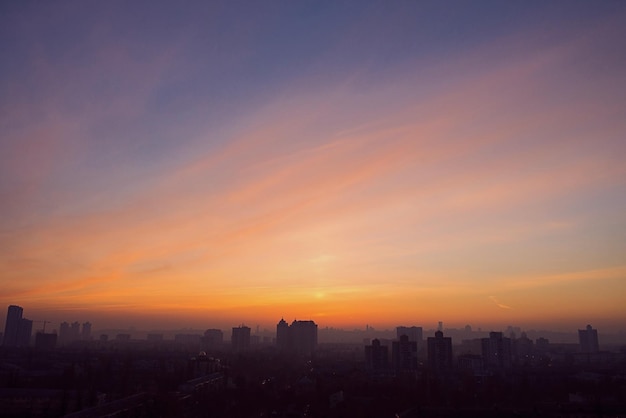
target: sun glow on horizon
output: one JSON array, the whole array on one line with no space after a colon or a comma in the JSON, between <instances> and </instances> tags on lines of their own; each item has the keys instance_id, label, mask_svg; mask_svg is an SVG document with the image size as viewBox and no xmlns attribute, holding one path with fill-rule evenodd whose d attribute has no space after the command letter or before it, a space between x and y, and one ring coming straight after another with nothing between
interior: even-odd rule
<instances>
[{"instance_id":1,"label":"sun glow on horizon","mask_svg":"<svg viewBox=\"0 0 626 418\"><path fill-rule=\"evenodd\" d=\"M4 33L0 45L16 54L2 70L0 133L0 257L1 303L21 305L35 312L80 312L104 318L162 318L173 321L236 323L254 320L271 324L283 316L314 319L328 326L436 322L534 323L591 319L613 324L626 324L626 216L626 124L624 94L626 61L620 44L626 11L610 12L608 5L597 5L600 16L586 22L551 15L556 24L528 32L529 16L505 28L485 16L481 30L458 25L461 36L445 35L429 23L442 12L395 4L385 11L364 7L357 16L338 5L317 5L320 14L304 20L283 10L272 18L230 5L224 15L189 14L184 26L171 20L167 5L150 9L151 19L140 23L113 4L111 14L72 10L64 27L68 36L54 35L65 15L46 6L35 12L11 5L11 18L0 17ZM544 15L540 6L534 6L532 16ZM148 22L163 22L158 32Z\"/></svg>"}]
</instances>

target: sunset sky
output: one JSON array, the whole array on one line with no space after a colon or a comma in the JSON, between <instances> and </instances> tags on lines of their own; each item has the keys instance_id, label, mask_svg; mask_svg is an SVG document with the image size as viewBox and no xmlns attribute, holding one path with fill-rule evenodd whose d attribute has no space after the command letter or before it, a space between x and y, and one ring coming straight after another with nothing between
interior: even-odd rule
<instances>
[{"instance_id":1,"label":"sunset sky","mask_svg":"<svg viewBox=\"0 0 626 418\"><path fill-rule=\"evenodd\" d=\"M91 321L95 327L229 327L242 323L271 328L281 319L313 319L322 327L419 325L433 328L438 320L450 325L545 327L574 331L590 323L602 332L626 330L626 1L397 1L144 1L3 2L0 6L0 321L10 303L23 306L26 318L54 321Z\"/></svg>"}]
</instances>

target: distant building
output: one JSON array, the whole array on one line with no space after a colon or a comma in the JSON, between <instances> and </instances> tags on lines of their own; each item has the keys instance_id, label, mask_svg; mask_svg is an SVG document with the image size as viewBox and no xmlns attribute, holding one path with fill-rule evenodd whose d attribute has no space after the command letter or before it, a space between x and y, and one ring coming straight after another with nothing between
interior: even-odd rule
<instances>
[{"instance_id":1,"label":"distant building","mask_svg":"<svg viewBox=\"0 0 626 418\"><path fill-rule=\"evenodd\" d=\"M533 341L527 337L527 333L522 332L520 338L512 341L513 345L513 351L517 362L524 363L530 360L533 352Z\"/></svg>"},{"instance_id":2,"label":"distant building","mask_svg":"<svg viewBox=\"0 0 626 418\"><path fill-rule=\"evenodd\" d=\"M315 350L317 346L318 332L318 327L313 320L294 320L290 326L282 318L277 325L277 332L276 343L280 350L302 355L311 355Z\"/></svg>"},{"instance_id":3,"label":"distant building","mask_svg":"<svg viewBox=\"0 0 626 418\"><path fill-rule=\"evenodd\" d=\"M444 337L442 331L436 331L434 338L430 336L427 340L428 360L429 367L438 373L449 371L452 367L452 342L450 337Z\"/></svg>"},{"instance_id":4,"label":"distant building","mask_svg":"<svg viewBox=\"0 0 626 418\"><path fill-rule=\"evenodd\" d=\"M82 340L90 340L91 338L92 325L90 322L86 322L82 324L81 337Z\"/></svg>"},{"instance_id":5,"label":"distant building","mask_svg":"<svg viewBox=\"0 0 626 418\"><path fill-rule=\"evenodd\" d=\"M18 338L23 312L23 308L19 306L15 305L10 305L8 308L3 339L3 345L9 347L14 347L18 345Z\"/></svg>"},{"instance_id":6,"label":"distant building","mask_svg":"<svg viewBox=\"0 0 626 418\"><path fill-rule=\"evenodd\" d=\"M203 342L209 347L219 347L223 345L223 331L220 329L207 329L204 333Z\"/></svg>"},{"instance_id":7,"label":"distant building","mask_svg":"<svg viewBox=\"0 0 626 418\"><path fill-rule=\"evenodd\" d=\"M231 342L233 350L239 352L248 350L250 346L250 336L251 328L241 325L241 326L232 328Z\"/></svg>"},{"instance_id":8,"label":"distant building","mask_svg":"<svg viewBox=\"0 0 626 418\"><path fill-rule=\"evenodd\" d=\"M597 330L592 328L591 325L587 325L586 329L582 330L578 329L580 349L582 353L595 353L599 351L599 346Z\"/></svg>"},{"instance_id":9,"label":"distant building","mask_svg":"<svg viewBox=\"0 0 626 418\"><path fill-rule=\"evenodd\" d=\"M409 327L401 326L397 326L396 331L398 341L402 335L407 335L410 341L414 341L418 343L419 347L423 341L423 331L422 327L413 326Z\"/></svg>"},{"instance_id":10,"label":"distant building","mask_svg":"<svg viewBox=\"0 0 626 418\"><path fill-rule=\"evenodd\" d=\"M17 339L17 347L26 347L30 346L30 342L32 333L33 321L25 318L22 318L20 321L18 330Z\"/></svg>"},{"instance_id":11,"label":"distant building","mask_svg":"<svg viewBox=\"0 0 626 418\"><path fill-rule=\"evenodd\" d=\"M317 334L318 328L314 321L296 321L294 320L290 326L290 332L294 351L299 354L309 355L313 353L317 346Z\"/></svg>"},{"instance_id":12,"label":"distant building","mask_svg":"<svg viewBox=\"0 0 626 418\"><path fill-rule=\"evenodd\" d=\"M373 371L384 370L388 368L389 359L387 346L382 346L380 340L374 339L371 345L365 345L365 353L366 369Z\"/></svg>"},{"instance_id":13,"label":"distant building","mask_svg":"<svg viewBox=\"0 0 626 418\"><path fill-rule=\"evenodd\" d=\"M70 341L70 328L68 323L64 321L60 324L59 329L58 341L59 345L63 346L69 343Z\"/></svg>"},{"instance_id":14,"label":"distant building","mask_svg":"<svg viewBox=\"0 0 626 418\"><path fill-rule=\"evenodd\" d=\"M75 321L70 324L64 321L60 325L59 330L58 341L61 346L69 345L81 339L81 326L79 322ZM82 335L88 334L89 336L91 333L91 325L88 321L87 323L83 324L83 331Z\"/></svg>"},{"instance_id":15,"label":"distant building","mask_svg":"<svg viewBox=\"0 0 626 418\"><path fill-rule=\"evenodd\" d=\"M290 349L290 345L289 326L287 322L282 317L277 325L276 338L276 344L280 350L286 351Z\"/></svg>"},{"instance_id":16,"label":"distant building","mask_svg":"<svg viewBox=\"0 0 626 418\"><path fill-rule=\"evenodd\" d=\"M535 344L536 350L541 353L544 353L549 351L550 347L550 343L548 339L541 337L540 337L536 339Z\"/></svg>"},{"instance_id":17,"label":"distant building","mask_svg":"<svg viewBox=\"0 0 626 418\"><path fill-rule=\"evenodd\" d=\"M482 353L485 365L489 369L494 370L507 369L511 367L512 363L511 340L510 338L504 337L502 332L489 332L489 338L485 338L481 339Z\"/></svg>"},{"instance_id":18,"label":"distant building","mask_svg":"<svg viewBox=\"0 0 626 418\"><path fill-rule=\"evenodd\" d=\"M400 371L417 370L417 341L410 341L408 335L402 335L398 341L392 341L392 362L395 370Z\"/></svg>"},{"instance_id":19,"label":"distant building","mask_svg":"<svg viewBox=\"0 0 626 418\"><path fill-rule=\"evenodd\" d=\"M70 342L78 341L80 338L80 323L76 321L70 325Z\"/></svg>"}]
</instances>

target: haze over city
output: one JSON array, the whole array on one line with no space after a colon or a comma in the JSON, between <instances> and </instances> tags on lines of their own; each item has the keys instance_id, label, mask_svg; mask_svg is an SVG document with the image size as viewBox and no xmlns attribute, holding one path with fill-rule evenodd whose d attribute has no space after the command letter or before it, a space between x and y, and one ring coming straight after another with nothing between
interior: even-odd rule
<instances>
[{"instance_id":1,"label":"haze over city","mask_svg":"<svg viewBox=\"0 0 626 418\"><path fill-rule=\"evenodd\" d=\"M504 329L507 325L574 332L589 323L606 334L626 331L626 2L146 2L69 2L37 3L25 1L0 4L0 310L19 304L34 321L90 321L97 328L230 328L242 323L273 329L280 318L314 320L320 327L392 329L406 323L434 329L439 321L457 328Z\"/></svg>"}]
</instances>

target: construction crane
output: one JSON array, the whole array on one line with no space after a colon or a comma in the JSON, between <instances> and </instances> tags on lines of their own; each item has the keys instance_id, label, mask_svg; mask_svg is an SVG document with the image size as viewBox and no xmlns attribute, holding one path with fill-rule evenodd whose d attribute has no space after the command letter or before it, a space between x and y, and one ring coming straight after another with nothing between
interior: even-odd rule
<instances>
[{"instance_id":1,"label":"construction crane","mask_svg":"<svg viewBox=\"0 0 626 418\"><path fill-rule=\"evenodd\" d=\"M43 323L43 328L42 332L45 333L46 324L51 324L52 322L53 321L41 320L35 320L32 322L37 323Z\"/></svg>"}]
</instances>

